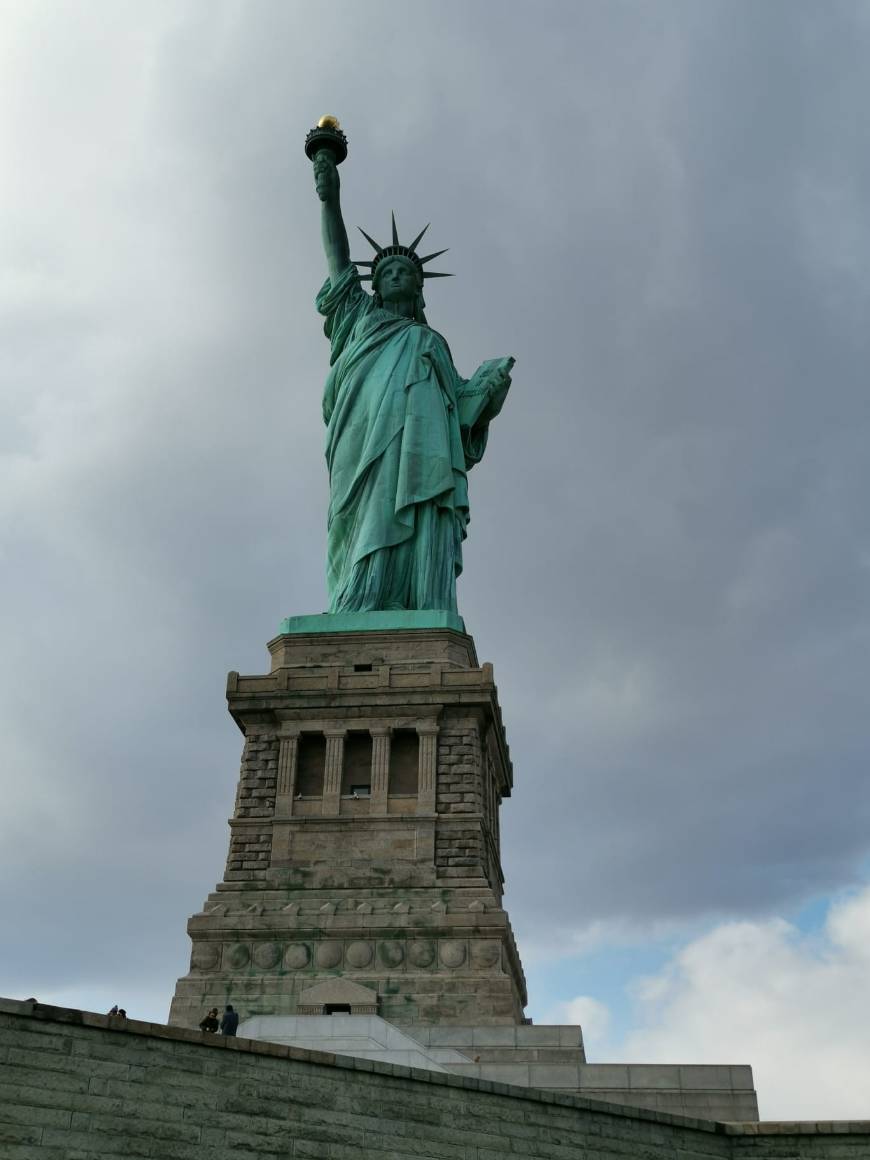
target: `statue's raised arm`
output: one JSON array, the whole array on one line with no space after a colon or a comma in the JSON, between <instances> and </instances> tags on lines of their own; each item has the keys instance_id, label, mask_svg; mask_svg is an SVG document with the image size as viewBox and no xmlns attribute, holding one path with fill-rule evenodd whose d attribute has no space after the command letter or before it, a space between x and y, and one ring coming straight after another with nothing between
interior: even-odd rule
<instances>
[{"instance_id":1,"label":"statue's raised arm","mask_svg":"<svg viewBox=\"0 0 870 1160\"><path fill-rule=\"evenodd\" d=\"M336 118L327 115L321 118L316 127L307 135L305 147L306 154L313 162L315 189L322 204L321 219L322 240L331 283L335 283L351 263L348 239L340 208L340 180L337 166L347 156L347 142Z\"/></svg>"},{"instance_id":2,"label":"statue's raised arm","mask_svg":"<svg viewBox=\"0 0 870 1160\"><path fill-rule=\"evenodd\" d=\"M321 227L322 239L330 280L335 283L350 264L349 242L340 207L340 180L334 154L329 149L321 149L314 157L315 188L322 204L321 215Z\"/></svg>"},{"instance_id":3,"label":"statue's raised arm","mask_svg":"<svg viewBox=\"0 0 870 1160\"><path fill-rule=\"evenodd\" d=\"M446 340L427 324L423 294L424 279L450 276L426 268L443 250L421 256L416 250L428 226L406 244L401 242L394 216L390 240L383 245L364 233L375 254L351 263L348 239L340 209L338 166L347 155L347 141L334 118L325 116L306 137L305 150L314 167L315 186L322 205L322 237L330 275L316 299L331 346L330 369L323 395L323 415L327 426L326 455L330 478L327 573L331 613L437 611L456 614L456 579L462 569L462 545L469 519L467 472L484 456L490 423L498 415L509 389L512 358L490 359L467 381L456 371ZM371 281L372 294L363 291L362 281Z\"/></svg>"}]
</instances>

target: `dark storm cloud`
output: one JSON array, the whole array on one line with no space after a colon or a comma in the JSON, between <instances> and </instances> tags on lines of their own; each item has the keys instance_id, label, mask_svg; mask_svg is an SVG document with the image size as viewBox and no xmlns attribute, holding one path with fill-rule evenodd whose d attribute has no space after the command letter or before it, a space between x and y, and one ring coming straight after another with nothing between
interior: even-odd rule
<instances>
[{"instance_id":1,"label":"dark storm cloud","mask_svg":"<svg viewBox=\"0 0 870 1160\"><path fill-rule=\"evenodd\" d=\"M319 396L328 354L311 299L323 276L317 206L300 140L320 112L340 114L352 143L342 175L346 220L381 236L394 208L402 231L429 230L457 278L427 287L428 313L466 374L482 359L510 352L518 359L510 401L471 480L473 517L459 602L482 657L494 661L516 768L516 793L503 812L509 907L530 949L604 919L633 924L763 910L851 881L866 851L868 569L866 343L869 176L856 112L866 104L867 20L858 4L536 4L494 22L492 6L340 5L326 26L305 5L183 5L21 9L7 75L18 101L3 130L13 178L4 206L3 550L5 913L18 938L4 956L6 990L145 975L171 983L185 968L184 920L220 875L241 739L222 707L224 672L263 670L266 642L283 614L321 609L326 489Z\"/></svg>"}]
</instances>

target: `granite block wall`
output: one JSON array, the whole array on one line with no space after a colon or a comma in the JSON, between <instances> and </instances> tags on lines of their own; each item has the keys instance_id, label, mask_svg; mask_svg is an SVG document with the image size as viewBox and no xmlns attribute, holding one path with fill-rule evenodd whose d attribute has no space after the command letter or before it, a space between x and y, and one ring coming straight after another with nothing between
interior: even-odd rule
<instances>
[{"instance_id":1,"label":"granite block wall","mask_svg":"<svg viewBox=\"0 0 870 1160\"><path fill-rule=\"evenodd\" d=\"M226 881L260 881L265 880L271 859L272 821L275 803L278 756L278 744L276 736L254 734L246 739L243 753L225 876Z\"/></svg>"},{"instance_id":2,"label":"granite block wall","mask_svg":"<svg viewBox=\"0 0 870 1160\"><path fill-rule=\"evenodd\" d=\"M114 1019L71 1010L0 1000L0 1154L4 1160L110 1160L133 1157L185 1160L406 1160L423 1156L445 1160L743 1160L864 1160L870 1153L870 1123L839 1125L725 1125L503 1085L238 1039L223 1039L177 1028Z\"/></svg>"}]
</instances>

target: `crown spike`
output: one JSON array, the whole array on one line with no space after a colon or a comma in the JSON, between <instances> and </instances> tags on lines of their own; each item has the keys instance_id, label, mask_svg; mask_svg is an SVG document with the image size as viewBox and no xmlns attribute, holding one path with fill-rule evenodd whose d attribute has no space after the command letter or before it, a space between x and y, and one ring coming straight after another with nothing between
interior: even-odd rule
<instances>
[{"instance_id":1,"label":"crown spike","mask_svg":"<svg viewBox=\"0 0 870 1160\"><path fill-rule=\"evenodd\" d=\"M370 244L373 247L377 254L381 253L383 249L375 240L360 227L357 227L364 237Z\"/></svg>"},{"instance_id":2,"label":"crown spike","mask_svg":"<svg viewBox=\"0 0 870 1160\"><path fill-rule=\"evenodd\" d=\"M394 212L391 211L392 231L392 239L393 245L398 246L400 245L399 241L395 216Z\"/></svg>"},{"instance_id":3,"label":"crown spike","mask_svg":"<svg viewBox=\"0 0 870 1160\"><path fill-rule=\"evenodd\" d=\"M408 250L415 251L417 246L428 229L431 223L427 223L408 247Z\"/></svg>"},{"instance_id":4,"label":"crown spike","mask_svg":"<svg viewBox=\"0 0 870 1160\"><path fill-rule=\"evenodd\" d=\"M433 278L450 277L455 276L451 273L444 273L438 272L424 271L424 279Z\"/></svg>"},{"instance_id":5,"label":"crown spike","mask_svg":"<svg viewBox=\"0 0 870 1160\"><path fill-rule=\"evenodd\" d=\"M440 251L435 252L419 259L422 265L446 252L448 252L449 248L445 248Z\"/></svg>"}]
</instances>

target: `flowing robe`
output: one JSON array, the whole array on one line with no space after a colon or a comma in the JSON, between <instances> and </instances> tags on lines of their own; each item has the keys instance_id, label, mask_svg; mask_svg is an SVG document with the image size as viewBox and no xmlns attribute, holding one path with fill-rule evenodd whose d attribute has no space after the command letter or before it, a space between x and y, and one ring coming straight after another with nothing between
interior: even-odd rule
<instances>
[{"instance_id":1,"label":"flowing robe","mask_svg":"<svg viewBox=\"0 0 870 1160\"><path fill-rule=\"evenodd\" d=\"M456 609L455 581L462 569L461 545L469 519L467 472L482 457L487 440L490 394L485 375L466 381L457 374L445 339L426 325L381 309L361 287L356 267L350 265L333 285L328 278L316 299L331 346L330 370L324 390L323 415L327 428L326 453L330 482L328 525L327 576L331 612L389 609Z\"/></svg>"}]
</instances>

